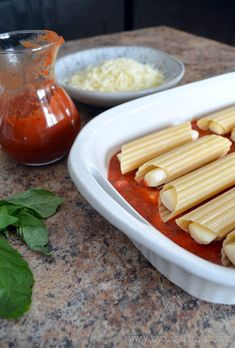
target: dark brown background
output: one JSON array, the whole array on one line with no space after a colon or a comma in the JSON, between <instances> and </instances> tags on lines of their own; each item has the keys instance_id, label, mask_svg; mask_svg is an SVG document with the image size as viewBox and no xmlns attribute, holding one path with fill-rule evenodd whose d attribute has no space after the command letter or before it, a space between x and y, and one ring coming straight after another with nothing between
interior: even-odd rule
<instances>
[{"instance_id":1,"label":"dark brown background","mask_svg":"<svg viewBox=\"0 0 235 348\"><path fill-rule=\"evenodd\" d=\"M66 40L97 35L159 25L166 25L210 38L230 44L235 44L235 1L229 0L149 0L0 0L0 32L24 29L38 29L45 28L54 30L64 36Z\"/></svg>"}]
</instances>

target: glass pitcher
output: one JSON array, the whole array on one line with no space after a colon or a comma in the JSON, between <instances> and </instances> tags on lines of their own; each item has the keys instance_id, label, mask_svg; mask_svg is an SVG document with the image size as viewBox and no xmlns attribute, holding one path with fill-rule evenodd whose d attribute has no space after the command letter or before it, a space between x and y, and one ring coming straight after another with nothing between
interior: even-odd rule
<instances>
[{"instance_id":1,"label":"glass pitcher","mask_svg":"<svg viewBox=\"0 0 235 348\"><path fill-rule=\"evenodd\" d=\"M30 165L44 165L58 160L67 154L80 128L80 118L77 109L70 98L63 89L56 84L54 74L54 66L55 60L59 47L63 42L63 38L50 31L43 30L41 31L23 31L0 34L0 143L4 151L18 162Z\"/></svg>"}]
</instances>

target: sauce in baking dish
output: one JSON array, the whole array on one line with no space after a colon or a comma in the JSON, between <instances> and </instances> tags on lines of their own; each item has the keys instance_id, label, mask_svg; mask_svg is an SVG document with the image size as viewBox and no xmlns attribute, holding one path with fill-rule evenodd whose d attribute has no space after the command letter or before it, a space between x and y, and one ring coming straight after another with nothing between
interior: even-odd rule
<instances>
[{"instance_id":1,"label":"sauce in baking dish","mask_svg":"<svg viewBox=\"0 0 235 348\"><path fill-rule=\"evenodd\" d=\"M110 159L108 174L108 178L111 183L127 202L142 216L162 233L180 246L196 255L214 263L221 264L221 255L222 241L213 242L207 245L201 245L194 241L189 234L183 231L178 227L173 219L166 223L162 222L159 215L157 206L158 202L159 190L154 188L147 187L143 184L137 184L134 178L135 170L126 174L121 174L120 165L116 155L116 154ZM193 122L193 129L198 130L201 136L212 133L199 130ZM230 151L235 151L235 144L233 144Z\"/></svg>"}]
</instances>

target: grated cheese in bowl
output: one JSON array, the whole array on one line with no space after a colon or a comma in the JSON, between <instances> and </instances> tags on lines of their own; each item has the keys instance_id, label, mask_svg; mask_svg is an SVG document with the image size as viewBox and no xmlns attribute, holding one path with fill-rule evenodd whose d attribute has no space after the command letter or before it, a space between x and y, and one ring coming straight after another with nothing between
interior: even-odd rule
<instances>
[{"instance_id":1,"label":"grated cheese in bowl","mask_svg":"<svg viewBox=\"0 0 235 348\"><path fill-rule=\"evenodd\" d=\"M139 91L153 88L161 85L164 81L164 76L160 71L149 64L143 64L129 58L118 58L105 61L96 66L89 66L85 69L72 76L68 82L71 86L89 91L112 92L122 92Z\"/></svg>"}]
</instances>

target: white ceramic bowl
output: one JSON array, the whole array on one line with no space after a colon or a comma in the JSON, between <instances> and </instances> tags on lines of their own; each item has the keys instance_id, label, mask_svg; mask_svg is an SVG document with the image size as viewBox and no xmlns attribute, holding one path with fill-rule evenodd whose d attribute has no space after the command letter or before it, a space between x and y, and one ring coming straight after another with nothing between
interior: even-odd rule
<instances>
[{"instance_id":1,"label":"white ceramic bowl","mask_svg":"<svg viewBox=\"0 0 235 348\"><path fill-rule=\"evenodd\" d=\"M90 49L67 55L57 60L56 65L56 74L57 80L74 99L85 103L100 106L113 106L133 99L160 91L174 86L183 78L185 69L183 63L171 56L159 50L153 48L140 46L114 46L110 47L105 47ZM88 91L73 87L67 83L68 79L80 70L82 70L90 66L94 66L106 60L117 58L119 57L126 57L131 58L141 63L151 64L162 72L165 77L164 83L160 86L155 88L134 92L102 92Z\"/></svg>"},{"instance_id":2,"label":"white ceramic bowl","mask_svg":"<svg viewBox=\"0 0 235 348\"><path fill-rule=\"evenodd\" d=\"M187 251L170 240L141 217L116 191L107 180L107 167L111 157L120 147L124 143L134 138L164 127L196 118L204 114L226 106L235 102L235 72L216 77L175 88L120 105L105 112L88 123L79 134L70 152L68 164L70 174L74 182L80 191L92 206L109 221L127 235L151 263L155 267L170 280L190 294L207 301L226 304L235 304L235 269L225 267L211 263Z\"/></svg>"}]
</instances>

